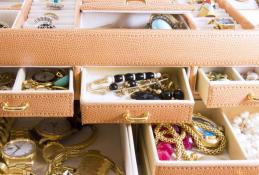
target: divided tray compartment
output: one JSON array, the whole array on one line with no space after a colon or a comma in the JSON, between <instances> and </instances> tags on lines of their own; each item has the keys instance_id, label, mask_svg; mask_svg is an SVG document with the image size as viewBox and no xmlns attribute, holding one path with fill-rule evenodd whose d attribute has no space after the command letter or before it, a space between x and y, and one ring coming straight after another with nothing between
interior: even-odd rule
<instances>
[{"instance_id":1,"label":"divided tray compartment","mask_svg":"<svg viewBox=\"0 0 259 175\"><path fill-rule=\"evenodd\" d=\"M87 123L147 123L170 122L190 121L192 113L194 102L185 69L183 68L157 67L86 67L82 69L81 92L81 98L80 98L82 117L82 123L86 124ZM183 91L185 95L185 100L132 100L124 96L120 98L112 93L101 95L92 93L87 90L90 82L91 83L96 80L98 80L107 76L112 76L117 74L134 73L139 72L155 72L168 73L170 77Z\"/></svg>"},{"instance_id":2,"label":"divided tray compartment","mask_svg":"<svg viewBox=\"0 0 259 175\"><path fill-rule=\"evenodd\" d=\"M61 10L52 10L47 8L45 2L36 1L32 1L32 4L29 4L28 7L29 8L27 13L23 15L25 20L23 24L23 28L36 28L37 24L34 23L35 20L40 17L44 16L45 13L53 13L58 16L58 19L53 19L52 23L54 24L57 29L63 28L69 29L73 28L78 27L79 23L79 19L80 7L79 0L75 0L71 1L63 1L61 2L65 5L64 6Z\"/></svg>"},{"instance_id":3,"label":"divided tray compartment","mask_svg":"<svg viewBox=\"0 0 259 175\"><path fill-rule=\"evenodd\" d=\"M139 12L135 11L129 12L110 12L100 11L96 12L96 11L92 12L84 11L81 14L81 23L80 28L93 29L145 29L150 30L146 28L147 25L150 21L152 13L153 14L160 14L162 13L154 12L155 13L147 12ZM193 29L194 24L192 22L189 18L189 14L180 14L179 18L187 27L188 25L187 29ZM184 29L178 29L181 30L186 30ZM162 14L166 14L168 13L164 13Z\"/></svg>"},{"instance_id":4,"label":"divided tray compartment","mask_svg":"<svg viewBox=\"0 0 259 175\"><path fill-rule=\"evenodd\" d=\"M159 160L156 148L155 141L151 125L147 125L143 126L143 130L141 139L142 141L142 151L147 152L144 155L148 161L143 165L150 168L151 175L161 175L178 174L183 175L190 174L194 175L207 174L220 175L224 174L233 175L241 174L252 175L257 175L259 170L259 163L254 161L246 160L245 156L234 134L229 126L229 121L222 113L219 109L206 109L202 102L196 101L194 112L198 112L205 116L209 117L212 120L219 125L223 126L225 130L225 134L227 138L228 142L226 149L226 152L221 155L217 155L223 158L230 158L227 160L214 160L183 161L161 161Z\"/></svg>"},{"instance_id":5,"label":"divided tray compartment","mask_svg":"<svg viewBox=\"0 0 259 175\"><path fill-rule=\"evenodd\" d=\"M20 11L14 10L0 10L0 22L6 23L10 28L13 28L15 26L19 12ZM1 27L0 29L1 31Z\"/></svg>"},{"instance_id":6,"label":"divided tray compartment","mask_svg":"<svg viewBox=\"0 0 259 175\"><path fill-rule=\"evenodd\" d=\"M259 85L258 81L246 81L242 78L237 69L229 67L224 68L199 68L198 72L197 87L197 91L199 92L200 96L205 104L207 108L233 107L242 106L259 106L259 102L255 99L250 99L252 94L255 98L259 97ZM233 81L209 81L206 74L210 72L214 71L228 74Z\"/></svg>"},{"instance_id":7,"label":"divided tray compartment","mask_svg":"<svg viewBox=\"0 0 259 175\"><path fill-rule=\"evenodd\" d=\"M41 69L42 68L20 68L18 71L14 86L11 91L6 91L0 92L0 116L5 117L65 117L69 117L73 116L74 90L73 85L74 87L73 80L73 70L69 68L65 68L69 73L69 86L68 90L22 90L22 85L24 80L26 79L27 75L31 73ZM49 67L44 67L44 69L52 69Z\"/></svg>"},{"instance_id":8,"label":"divided tray compartment","mask_svg":"<svg viewBox=\"0 0 259 175\"><path fill-rule=\"evenodd\" d=\"M234 133L234 127L233 129L232 124L235 118L244 112L249 112L251 114L255 113L259 113L259 109L254 107L241 107L237 108L223 108L222 111L223 116L228 120L227 124L231 131L232 132ZM237 136L239 135L234 134L234 137L236 141L237 141L240 146L242 152L246 159L249 159L247 154L239 140L241 139ZM250 160L252 161L259 166L259 160L255 160ZM256 139L255 140L256 142Z\"/></svg>"},{"instance_id":9,"label":"divided tray compartment","mask_svg":"<svg viewBox=\"0 0 259 175\"><path fill-rule=\"evenodd\" d=\"M216 7L215 12L216 18L227 18L232 19L235 25L235 30L248 29L252 29L255 27L250 23L249 23L247 19L246 19L241 15L240 15L238 11L226 1L224 0L220 0L216 1ZM194 24L198 30L215 30L214 28L214 24L209 24L210 21L214 19L214 17L199 17L198 14L199 14L201 5L200 4L198 9L197 7L189 16L190 19L191 17Z\"/></svg>"},{"instance_id":10,"label":"divided tray compartment","mask_svg":"<svg viewBox=\"0 0 259 175\"><path fill-rule=\"evenodd\" d=\"M243 0L245 1L239 0L241 1L237 0L228 0L229 3L235 8L241 10L258 10L259 8L259 2L256 1L258 0Z\"/></svg>"},{"instance_id":11,"label":"divided tray compartment","mask_svg":"<svg viewBox=\"0 0 259 175\"><path fill-rule=\"evenodd\" d=\"M97 129L97 135L96 139L90 146L85 149L85 151L90 150L95 150L100 151L101 154L106 156L110 159L127 175L138 175L138 173L135 155L135 151L133 139L132 130L130 125L95 125ZM90 133L90 128L86 127L79 132L67 137L60 142L65 145L69 145L81 142L85 137L89 137ZM39 123L42 118L20 118L16 120L13 128L26 128L33 129ZM41 156L37 156L37 158L34 165L34 169L36 174L41 175L45 174L45 170L48 168ZM76 167L80 160L74 158L74 159L66 161L66 165Z\"/></svg>"}]
</instances>

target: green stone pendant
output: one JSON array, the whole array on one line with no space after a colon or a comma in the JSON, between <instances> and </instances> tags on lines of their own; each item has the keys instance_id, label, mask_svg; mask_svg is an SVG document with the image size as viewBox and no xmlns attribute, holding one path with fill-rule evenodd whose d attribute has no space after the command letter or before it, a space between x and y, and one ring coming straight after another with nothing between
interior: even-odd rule
<instances>
[{"instance_id":1,"label":"green stone pendant","mask_svg":"<svg viewBox=\"0 0 259 175\"><path fill-rule=\"evenodd\" d=\"M63 77L54 82L54 86L59 86L64 87L68 86L69 82L69 75L67 75Z\"/></svg>"}]
</instances>

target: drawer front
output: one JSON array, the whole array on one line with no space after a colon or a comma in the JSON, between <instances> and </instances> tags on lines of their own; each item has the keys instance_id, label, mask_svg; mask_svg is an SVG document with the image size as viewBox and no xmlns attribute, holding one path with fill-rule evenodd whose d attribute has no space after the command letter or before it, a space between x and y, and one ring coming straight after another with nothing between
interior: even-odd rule
<instances>
[{"instance_id":1,"label":"drawer front","mask_svg":"<svg viewBox=\"0 0 259 175\"><path fill-rule=\"evenodd\" d=\"M73 110L74 94L72 93L24 93L22 92L18 94L1 94L0 97L1 108L0 109L0 116L3 117L14 117L25 116L31 117L35 116L40 117L64 117L73 116Z\"/></svg>"},{"instance_id":2,"label":"drawer front","mask_svg":"<svg viewBox=\"0 0 259 175\"><path fill-rule=\"evenodd\" d=\"M213 85L209 87L209 92L208 96L207 101L203 101L205 102L207 107L212 108L225 107L246 106L259 106L259 101L255 100L249 98L249 95L253 95L255 98L259 96L259 85L244 85L237 84L235 85L218 85L213 86Z\"/></svg>"},{"instance_id":3,"label":"drawer front","mask_svg":"<svg viewBox=\"0 0 259 175\"><path fill-rule=\"evenodd\" d=\"M82 105L81 103L82 121L84 124L89 123L150 123L177 122L190 121L192 115L193 105L191 104L174 105L168 104L162 104L160 105L158 104L148 105L129 104L125 105L107 104L99 105L101 104Z\"/></svg>"}]
</instances>

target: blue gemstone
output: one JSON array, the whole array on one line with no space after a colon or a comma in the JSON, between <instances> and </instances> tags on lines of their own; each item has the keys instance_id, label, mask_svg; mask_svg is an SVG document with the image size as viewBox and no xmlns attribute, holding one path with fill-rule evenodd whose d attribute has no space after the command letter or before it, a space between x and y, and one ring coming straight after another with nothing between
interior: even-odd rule
<instances>
[{"instance_id":1,"label":"blue gemstone","mask_svg":"<svg viewBox=\"0 0 259 175\"><path fill-rule=\"evenodd\" d=\"M172 28L166 21L159 19L157 19L153 21L151 25L151 28L154 29L172 29Z\"/></svg>"},{"instance_id":2,"label":"blue gemstone","mask_svg":"<svg viewBox=\"0 0 259 175\"><path fill-rule=\"evenodd\" d=\"M201 128L198 128L199 132L201 132L204 137L217 136L212 132L208 131Z\"/></svg>"}]
</instances>

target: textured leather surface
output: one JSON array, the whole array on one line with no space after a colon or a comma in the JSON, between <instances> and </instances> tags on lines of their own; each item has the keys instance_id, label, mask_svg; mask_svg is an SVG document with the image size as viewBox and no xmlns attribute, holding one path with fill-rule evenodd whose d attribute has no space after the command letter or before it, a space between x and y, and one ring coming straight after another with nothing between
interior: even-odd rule
<instances>
[{"instance_id":1,"label":"textured leather surface","mask_svg":"<svg viewBox=\"0 0 259 175\"><path fill-rule=\"evenodd\" d=\"M208 99L206 103L205 101L206 106L210 108L229 107L247 106L252 107L257 107L259 106L259 102L252 102L247 99L247 95L250 93L254 93L258 98L259 96L259 85L248 85L244 84L240 85L234 85L227 84L223 85L211 85L209 88Z\"/></svg>"},{"instance_id":2,"label":"textured leather surface","mask_svg":"<svg viewBox=\"0 0 259 175\"><path fill-rule=\"evenodd\" d=\"M27 93L11 94L13 93L7 94L1 94L0 97L0 103L5 102L9 102L7 103L11 106L18 106L24 103L29 103L30 106L24 111L20 112L4 112L1 107L0 112L0 116L5 117L23 117L21 116L30 117L66 117L73 116L73 110L74 94L72 93L42 93L38 92L40 93Z\"/></svg>"},{"instance_id":3,"label":"textured leather surface","mask_svg":"<svg viewBox=\"0 0 259 175\"><path fill-rule=\"evenodd\" d=\"M121 116L128 110L134 116L139 116L145 112L149 112L150 116L148 120L143 123L161 123L190 122L193 110L193 106L186 104L171 105L165 104L154 104L153 105L123 104L81 104L82 120L83 124L92 123L124 123L128 122Z\"/></svg>"},{"instance_id":4,"label":"textured leather surface","mask_svg":"<svg viewBox=\"0 0 259 175\"><path fill-rule=\"evenodd\" d=\"M189 167L161 167L157 167L155 175L188 175L186 174L195 175L258 175L259 169L259 167L257 166L250 166L249 164L241 166L230 166L221 164L223 165L221 166L209 166Z\"/></svg>"},{"instance_id":5,"label":"textured leather surface","mask_svg":"<svg viewBox=\"0 0 259 175\"><path fill-rule=\"evenodd\" d=\"M0 65L5 66L30 66L34 65L41 66L52 66L61 65L65 66L82 65L97 65L144 66L186 66L190 65L203 66L259 65L259 31L165 31L139 30L87 30L83 29L73 30L24 30L8 29L6 30L1 30L0 36L1 40L0 45Z\"/></svg>"}]
</instances>

